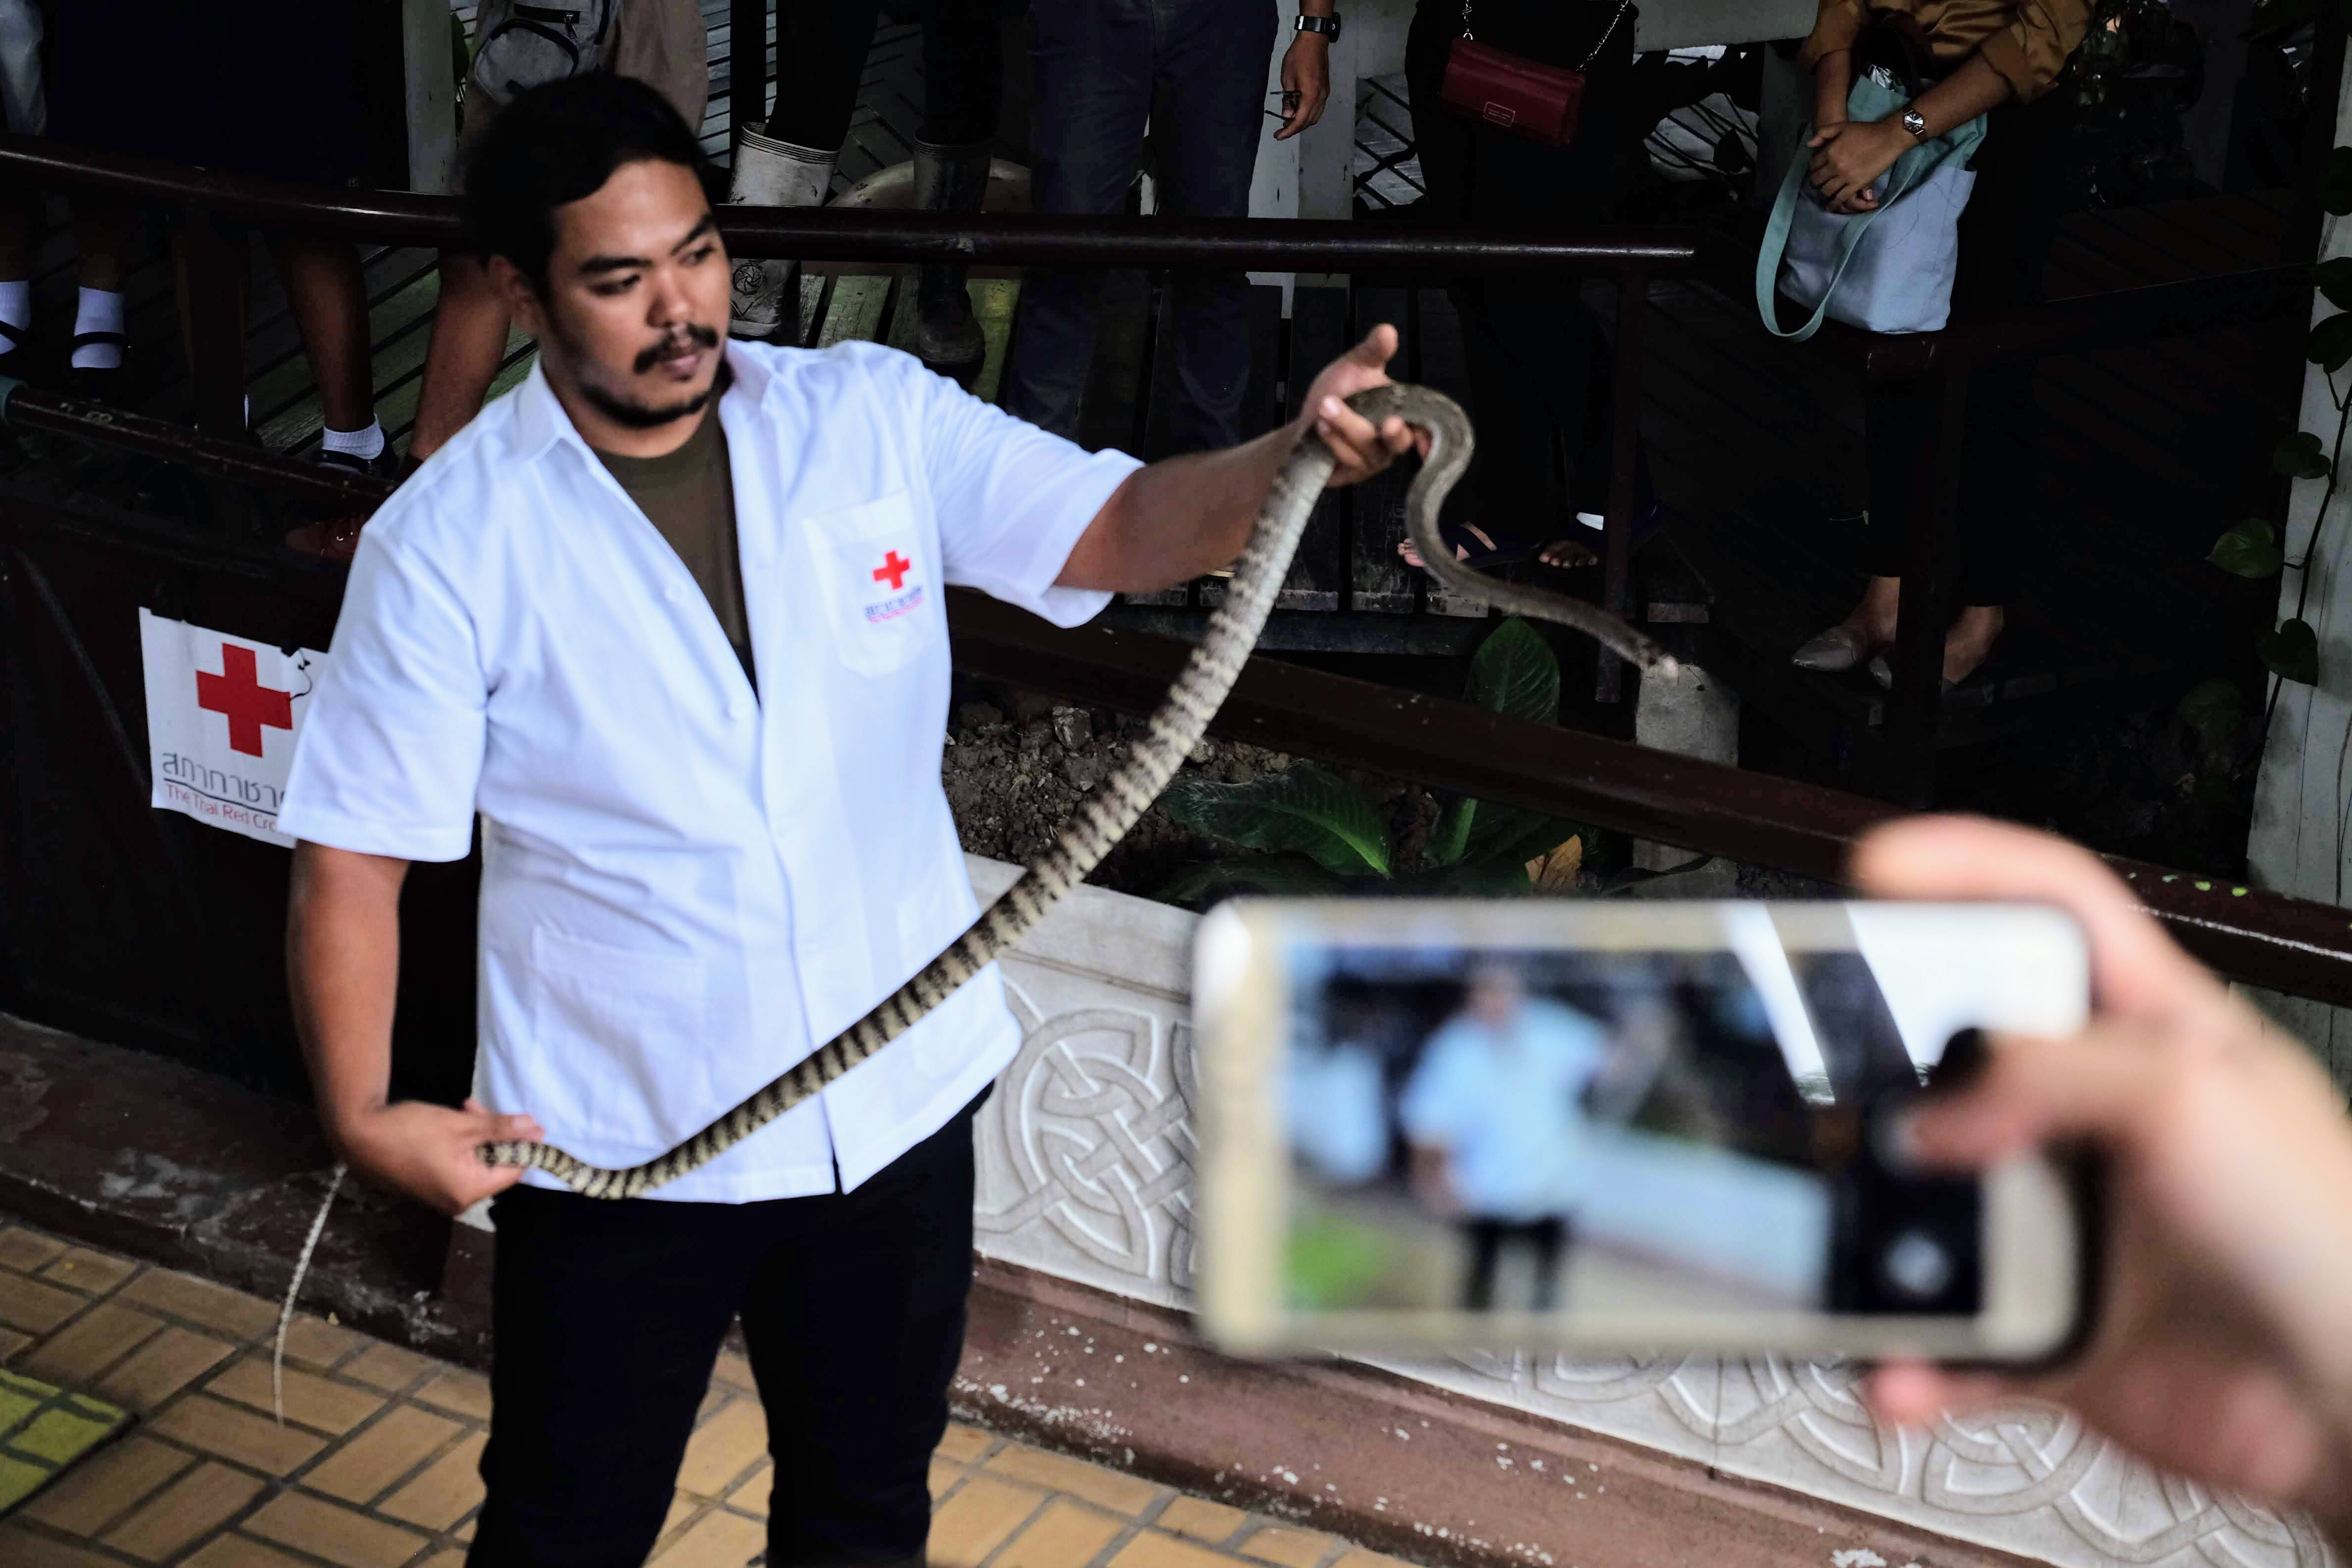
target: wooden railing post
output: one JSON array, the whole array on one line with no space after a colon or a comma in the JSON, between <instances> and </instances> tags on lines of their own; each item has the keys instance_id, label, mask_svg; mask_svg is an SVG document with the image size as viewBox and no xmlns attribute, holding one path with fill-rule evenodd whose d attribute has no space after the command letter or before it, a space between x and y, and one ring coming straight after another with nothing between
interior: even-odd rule
<instances>
[{"instance_id":1,"label":"wooden railing post","mask_svg":"<svg viewBox=\"0 0 2352 1568\"><path fill-rule=\"evenodd\" d=\"M758 131L764 125L767 115L769 0L731 0L730 21L730 154L745 130Z\"/></svg>"},{"instance_id":2,"label":"wooden railing post","mask_svg":"<svg viewBox=\"0 0 2352 1568\"><path fill-rule=\"evenodd\" d=\"M1603 604L1616 615L1630 619L1633 512L1637 504L1642 415L1641 376L1648 308L1648 274L1635 269L1619 274L1616 348L1612 387L1612 468L1605 517L1603 550ZM1604 648L1597 654L1596 699L1608 704L1621 701L1624 694L1624 664Z\"/></svg>"},{"instance_id":3,"label":"wooden railing post","mask_svg":"<svg viewBox=\"0 0 2352 1568\"><path fill-rule=\"evenodd\" d=\"M184 208L173 237L184 338L193 388L194 421L199 430L216 436L241 436L247 428L245 403L245 299L251 267L249 246L242 230L231 230L209 211L194 206Z\"/></svg>"},{"instance_id":4,"label":"wooden railing post","mask_svg":"<svg viewBox=\"0 0 2352 1568\"><path fill-rule=\"evenodd\" d=\"M1959 549L1958 499L1964 445L1967 369L1934 371L1918 381L1874 389L1874 395L1904 400L1917 415L1900 422L1918 436L1894 665L1895 679L1885 723L1892 761L1891 782L1897 798L1920 809L1933 804L1943 703L1943 653L1952 612L1953 566Z\"/></svg>"}]
</instances>

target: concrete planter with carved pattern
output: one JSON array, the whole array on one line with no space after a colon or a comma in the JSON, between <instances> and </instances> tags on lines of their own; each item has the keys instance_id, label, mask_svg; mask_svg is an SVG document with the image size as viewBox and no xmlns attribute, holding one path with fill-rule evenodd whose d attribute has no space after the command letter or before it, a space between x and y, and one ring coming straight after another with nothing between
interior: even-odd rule
<instances>
[{"instance_id":1,"label":"concrete planter with carved pattern","mask_svg":"<svg viewBox=\"0 0 2352 1568\"><path fill-rule=\"evenodd\" d=\"M2053 1408L2023 1407L1914 1434L1877 1428L1855 1398L1853 1368L1770 1358L1660 1357L1584 1361L1518 1354L1388 1365L1385 1370L1474 1398L1986 1547L2078 1568L2121 1563L2213 1564L2220 1568L2317 1568L2331 1559L2309 1525L2154 1474ZM1090 886L1078 889L1004 966L1008 995L1027 1038L979 1124L978 1249L982 1255L1160 1308L1187 1307L1192 1277L1189 953L1195 915L1166 905ZM1876 1552L1825 1541L1822 1558L1841 1568L1899 1568ZM1014 867L971 856L974 889L985 902L1013 880ZM1149 1411L1122 1413L1136 1439L1148 1437ZM1022 1391L999 1387L993 1396L1018 1407Z\"/></svg>"}]
</instances>

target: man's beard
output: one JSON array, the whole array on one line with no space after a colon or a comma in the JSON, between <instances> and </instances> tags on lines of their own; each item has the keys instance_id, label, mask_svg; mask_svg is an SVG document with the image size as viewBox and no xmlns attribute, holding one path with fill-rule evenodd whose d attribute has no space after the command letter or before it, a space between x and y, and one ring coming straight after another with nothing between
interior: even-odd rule
<instances>
[{"instance_id":1,"label":"man's beard","mask_svg":"<svg viewBox=\"0 0 2352 1568\"><path fill-rule=\"evenodd\" d=\"M720 391L715 376L712 384L698 394L672 404L656 405L636 402L584 381L577 387L583 397L601 413L615 423L631 429L653 429L700 413Z\"/></svg>"},{"instance_id":2,"label":"man's beard","mask_svg":"<svg viewBox=\"0 0 2352 1568\"><path fill-rule=\"evenodd\" d=\"M583 376L575 379L582 396L604 416L623 427L642 430L653 429L700 413L722 390L724 373L715 373L709 385L700 392L670 404L648 404L611 391ZM679 337L702 349L717 348L719 340L717 330L701 325L688 325L677 334L642 350L633 365L634 373L642 374L673 351ZM566 350L583 359L566 335Z\"/></svg>"}]
</instances>

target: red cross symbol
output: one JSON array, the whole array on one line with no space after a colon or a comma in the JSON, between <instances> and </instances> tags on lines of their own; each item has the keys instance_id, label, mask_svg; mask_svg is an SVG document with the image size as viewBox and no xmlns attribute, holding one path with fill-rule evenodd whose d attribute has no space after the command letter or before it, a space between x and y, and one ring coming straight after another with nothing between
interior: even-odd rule
<instances>
[{"instance_id":1,"label":"red cross symbol","mask_svg":"<svg viewBox=\"0 0 2352 1568\"><path fill-rule=\"evenodd\" d=\"M262 686L257 680L256 654L249 649L224 643L222 650L224 674L216 674L199 671L195 675L199 708L224 714L227 723L231 749L257 758L264 756L263 727L292 729L290 692Z\"/></svg>"},{"instance_id":2,"label":"red cross symbol","mask_svg":"<svg viewBox=\"0 0 2352 1568\"><path fill-rule=\"evenodd\" d=\"M903 558L893 549L887 553L884 564L872 572L873 580L887 582L893 592L901 589L905 576L912 568L913 563Z\"/></svg>"}]
</instances>

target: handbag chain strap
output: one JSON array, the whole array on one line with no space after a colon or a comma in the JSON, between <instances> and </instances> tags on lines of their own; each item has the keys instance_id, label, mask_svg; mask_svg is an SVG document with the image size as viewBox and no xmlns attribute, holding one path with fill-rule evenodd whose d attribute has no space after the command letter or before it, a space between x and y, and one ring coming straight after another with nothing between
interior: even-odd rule
<instances>
[{"instance_id":1,"label":"handbag chain strap","mask_svg":"<svg viewBox=\"0 0 2352 1568\"><path fill-rule=\"evenodd\" d=\"M1578 68L1580 73L1588 72L1599 57L1626 14L1632 7L1633 0L1621 0L1609 24L1587 57ZM1462 0L1462 39L1475 41L1472 28L1472 0Z\"/></svg>"}]
</instances>

